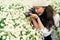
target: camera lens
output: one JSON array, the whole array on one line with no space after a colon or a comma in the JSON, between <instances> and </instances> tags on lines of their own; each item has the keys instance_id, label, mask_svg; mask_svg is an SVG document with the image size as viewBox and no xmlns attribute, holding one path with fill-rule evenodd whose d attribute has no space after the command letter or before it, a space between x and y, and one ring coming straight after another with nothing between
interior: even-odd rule
<instances>
[{"instance_id":1,"label":"camera lens","mask_svg":"<svg viewBox=\"0 0 60 40\"><path fill-rule=\"evenodd\" d=\"M26 17L29 17L31 13L32 12L26 12L24 13Z\"/></svg>"}]
</instances>

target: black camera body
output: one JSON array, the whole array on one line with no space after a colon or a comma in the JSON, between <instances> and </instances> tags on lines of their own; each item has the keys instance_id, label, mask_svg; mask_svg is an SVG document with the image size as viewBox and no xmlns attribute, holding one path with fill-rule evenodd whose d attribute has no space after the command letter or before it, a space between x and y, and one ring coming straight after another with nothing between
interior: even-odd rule
<instances>
[{"instance_id":1,"label":"black camera body","mask_svg":"<svg viewBox=\"0 0 60 40\"><path fill-rule=\"evenodd\" d=\"M32 14L37 14L34 8L29 9L29 12L26 12L24 13L26 17L28 17Z\"/></svg>"}]
</instances>

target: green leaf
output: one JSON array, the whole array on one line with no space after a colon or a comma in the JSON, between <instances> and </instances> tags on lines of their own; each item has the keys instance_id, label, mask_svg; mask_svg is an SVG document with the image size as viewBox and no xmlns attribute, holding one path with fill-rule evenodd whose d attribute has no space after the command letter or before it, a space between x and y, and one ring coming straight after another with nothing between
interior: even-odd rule
<instances>
[{"instance_id":1,"label":"green leaf","mask_svg":"<svg viewBox=\"0 0 60 40\"><path fill-rule=\"evenodd\" d=\"M6 18L2 18L0 22L0 28L4 28L5 25L6 26L5 22L3 21L7 19ZM3 25L3 26L1 25L2 23Z\"/></svg>"},{"instance_id":2,"label":"green leaf","mask_svg":"<svg viewBox=\"0 0 60 40\"><path fill-rule=\"evenodd\" d=\"M20 37L20 40L23 40L23 37Z\"/></svg>"},{"instance_id":3,"label":"green leaf","mask_svg":"<svg viewBox=\"0 0 60 40\"><path fill-rule=\"evenodd\" d=\"M31 31L27 30L25 35L26 35L30 34Z\"/></svg>"},{"instance_id":4,"label":"green leaf","mask_svg":"<svg viewBox=\"0 0 60 40\"><path fill-rule=\"evenodd\" d=\"M20 24L15 23L13 26L16 27Z\"/></svg>"},{"instance_id":5,"label":"green leaf","mask_svg":"<svg viewBox=\"0 0 60 40\"><path fill-rule=\"evenodd\" d=\"M3 40L3 36L0 36L0 40Z\"/></svg>"}]
</instances>

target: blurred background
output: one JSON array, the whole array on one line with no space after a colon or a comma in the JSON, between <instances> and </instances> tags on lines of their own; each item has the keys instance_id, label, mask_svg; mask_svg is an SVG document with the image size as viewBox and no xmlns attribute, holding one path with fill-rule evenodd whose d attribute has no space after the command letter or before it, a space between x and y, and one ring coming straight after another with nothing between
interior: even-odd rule
<instances>
[{"instance_id":1,"label":"blurred background","mask_svg":"<svg viewBox=\"0 0 60 40\"><path fill-rule=\"evenodd\" d=\"M32 7L32 0L0 0L0 40L42 40L42 37L40 33L41 33L39 29L38 30L34 29L33 30L33 26L30 22L30 18L28 17L27 19L24 14L27 10L28 12L28 9ZM60 15L60 0L47 0L51 3L49 4L52 5L52 6L56 12ZM59 39L60 40L60 27L59 25L58 28L56 32L57 36ZM59 24L60 25L60 21ZM60 19L59 18L59 20L60 20Z\"/></svg>"}]
</instances>

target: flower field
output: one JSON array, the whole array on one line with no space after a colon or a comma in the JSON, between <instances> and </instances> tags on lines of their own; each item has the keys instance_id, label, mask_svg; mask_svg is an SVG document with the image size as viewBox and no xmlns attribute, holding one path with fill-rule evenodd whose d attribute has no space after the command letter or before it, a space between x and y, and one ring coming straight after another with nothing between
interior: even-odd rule
<instances>
[{"instance_id":1,"label":"flower field","mask_svg":"<svg viewBox=\"0 0 60 40\"><path fill-rule=\"evenodd\" d=\"M0 40L42 40L42 37L40 33L41 33L39 29L34 29L32 24L31 23L30 18L29 17L25 17L24 13L28 11L28 9L32 7L31 0L25 1L27 0L0 0ZM56 1L56 0L55 1L53 0L54 1L50 0L51 4L56 11L57 9L57 11L60 15L60 5L59 2L60 4L59 0ZM58 37L60 37L60 27L57 32ZM29 1L29 2L28 3L28 1Z\"/></svg>"}]
</instances>

